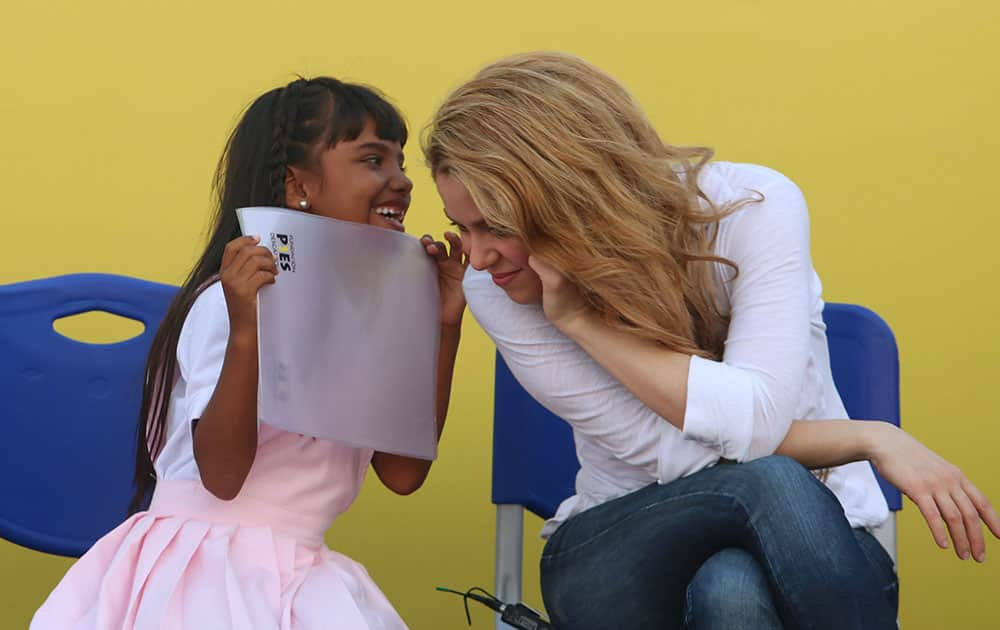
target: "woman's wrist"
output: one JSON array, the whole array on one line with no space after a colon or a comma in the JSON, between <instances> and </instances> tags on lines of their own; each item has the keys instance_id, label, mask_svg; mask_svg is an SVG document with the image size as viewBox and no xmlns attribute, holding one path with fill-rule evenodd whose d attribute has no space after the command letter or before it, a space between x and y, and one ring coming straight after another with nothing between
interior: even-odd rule
<instances>
[{"instance_id":1,"label":"woman's wrist","mask_svg":"<svg viewBox=\"0 0 1000 630\"><path fill-rule=\"evenodd\" d=\"M892 433L899 429L895 425L881 420L873 420L859 421L855 420L859 427L860 431L860 445L859 447L864 459L870 461L877 459L882 452L888 445L892 438Z\"/></svg>"},{"instance_id":2,"label":"woman's wrist","mask_svg":"<svg viewBox=\"0 0 1000 630\"><path fill-rule=\"evenodd\" d=\"M581 308L561 318L553 323L563 334L572 339L579 342L584 335L595 326L601 326L603 323L598 313L591 309L585 308Z\"/></svg>"}]
</instances>

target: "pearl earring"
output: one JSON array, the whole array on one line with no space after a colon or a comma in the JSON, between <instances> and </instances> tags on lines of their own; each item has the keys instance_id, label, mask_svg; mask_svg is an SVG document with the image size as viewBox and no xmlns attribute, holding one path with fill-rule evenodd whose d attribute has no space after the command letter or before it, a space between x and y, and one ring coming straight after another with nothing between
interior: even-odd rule
<instances>
[{"instance_id":1,"label":"pearl earring","mask_svg":"<svg viewBox=\"0 0 1000 630\"><path fill-rule=\"evenodd\" d=\"M304 211L308 210L309 206L309 205L308 201L304 198L300 200L299 199L298 205L300 209Z\"/></svg>"}]
</instances>

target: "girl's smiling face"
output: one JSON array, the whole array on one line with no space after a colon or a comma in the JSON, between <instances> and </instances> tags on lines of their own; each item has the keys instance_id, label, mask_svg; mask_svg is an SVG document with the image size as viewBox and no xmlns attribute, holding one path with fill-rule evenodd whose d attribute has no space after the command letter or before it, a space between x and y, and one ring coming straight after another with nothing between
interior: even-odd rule
<instances>
[{"instance_id":1,"label":"girl's smiling face","mask_svg":"<svg viewBox=\"0 0 1000 630\"><path fill-rule=\"evenodd\" d=\"M298 209L303 198L309 204L308 212L318 215L358 223L363 223L400 231L404 231L403 222L410 203L413 184L405 173L403 152L399 142L378 138L373 120L369 119L356 139L341 141L321 152L318 159L319 167L313 171L292 166L287 195L287 206Z\"/></svg>"}]
</instances>

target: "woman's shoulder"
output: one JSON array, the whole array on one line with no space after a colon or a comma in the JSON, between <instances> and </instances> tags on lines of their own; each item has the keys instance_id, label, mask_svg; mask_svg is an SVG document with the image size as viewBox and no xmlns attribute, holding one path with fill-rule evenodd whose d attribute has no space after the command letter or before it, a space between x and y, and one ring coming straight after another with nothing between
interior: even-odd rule
<instances>
[{"instance_id":1,"label":"woman's shoulder","mask_svg":"<svg viewBox=\"0 0 1000 630\"><path fill-rule=\"evenodd\" d=\"M700 184L704 193L720 210L737 203L737 209L720 220L715 253L728 258L738 259L768 244L784 248L802 246L807 248L809 239L809 212L803 193L793 181L779 171L761 165L720 162L705 166Z\"/></svg>"},{"instance_id":2,"label":"woman's shoulder","mask_svg":"<svg viewBox=\"0 0 1000 630\"><path fill-rule=\"evenodd\" d=\"M699 178L699 185L707 197L717 205L723 205L743 200L749 196L756 197L756 193L766 196L768 192L802 197L801 190L790 178L777 170L766 166L749 163L739 163L719 161L709 163L703 168Z\"/></svg>"}]
</instances>

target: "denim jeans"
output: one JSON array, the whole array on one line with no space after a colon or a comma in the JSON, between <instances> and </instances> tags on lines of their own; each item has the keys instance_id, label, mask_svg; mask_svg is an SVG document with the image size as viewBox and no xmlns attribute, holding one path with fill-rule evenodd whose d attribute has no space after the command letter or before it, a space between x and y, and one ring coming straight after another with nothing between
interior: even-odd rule
<instances>
[{"instance_id":1,"label":"denim jeans","mask_svg":"<svg viewBox=\"0 0 1000 630\"><path fill-rule=\"evenodd\" d=\"M703 578L736 565L740 574L756 583L731 595L742 598L749 591L762 602L748 603L749 609L762 610L760 619L776 613L781 627L837 630L896 628L895 575L890 560L870 535L852 530L836 497L801 465L785 457L773 456L742 464L724 463L664 485L654 484L571 517L556 530L546 544L541 561L541 584L544 603L555 627L565 630L653 629L684 628L685 615L698 624L698 581L693 595L695 608L687 607L688 588L703 567L708 573ZM772 600L761 597L768 590Z\"/></svg>"},{"instance_id":2,"label":"denim jeans","mask_svg":"<svg viewBox=\"0 0 1000 630\"><path fill-rule=\"evenodd\" d=\"M738 548L728 548L714 554L699 568L686 590L684 630L780 630L784 629L764 571L749 552ZM894 610L898 608L898 583L892 560L879 542L868 531L859 528L854 530L855 537L871 566L883 583L883 592Z\"/></svg>"}]
</instances>

